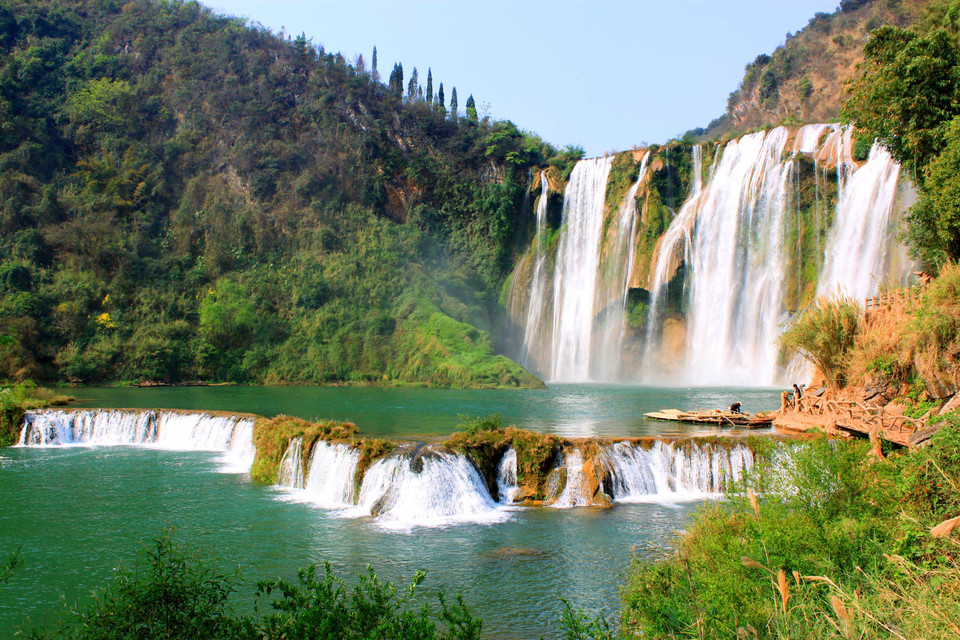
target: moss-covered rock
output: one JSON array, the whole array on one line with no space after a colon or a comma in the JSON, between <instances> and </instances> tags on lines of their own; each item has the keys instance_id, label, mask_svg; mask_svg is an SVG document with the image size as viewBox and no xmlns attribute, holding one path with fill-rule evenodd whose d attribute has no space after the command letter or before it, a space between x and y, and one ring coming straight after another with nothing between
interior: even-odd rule
<instances>
[{"instance_id":1,"label":"moss-covered rock","mask_svg":"<svg viewBox=\"0 0 960 640\"><path fill-rule=\"evenodd\" d=\"M271 418L260 418L255 421L253 439L256 450L255 460L251 468L251 477L255 480L269 484L276 484L280 462L292 438L300 437L303 442L303 459L308 461L310 451L317 440L336 441L350 440L358 434L357 426L351 423L332 421L312 422L298 418L282 415Z\"/></svg>"}]
</instances>

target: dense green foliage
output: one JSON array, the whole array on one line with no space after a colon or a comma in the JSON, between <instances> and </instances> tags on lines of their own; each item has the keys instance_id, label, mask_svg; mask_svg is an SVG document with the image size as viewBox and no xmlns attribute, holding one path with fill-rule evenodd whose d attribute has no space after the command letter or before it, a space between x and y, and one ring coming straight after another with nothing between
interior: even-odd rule
<instances>
[{"instance_id":1,"label":"dense green foliage","mask_svg":"<svg viewBox=\"0 0 960 640\"><path fill-rule=\"evenodd\" d=\"M0 379L55 378L85 382L114 380L191 381L417 382L463 386L495 386L537 383L512 362L496 358L486 333L494 324L496 294L511 262L529 166L547 162L557 151L511 123L447 114L417 96L405 96L378 82L374 74L300 38L292 40L182 0L54 0L2 0L0 9L0 332L14 339L0 347ZM410 346L428 340L436 344L429 361L410 367Z\"/></svg>"},{"instance_id":2,"label":"dense green foliage","mask_svg":"<svg viewBox=\"0 0 960 640\"><path fill-rule=\"evenodd\" d=\"M764 499L750 493L704 507L680 542L677 555L658 563L635 563L623 599L622 635L629 637L640 635L662 638L954 638L960 622L960 553L956 540L932 535L931 528L958 513L960 501L956 478L960 478L960 418L953 413L928 448L896 454L886 462L868 462L866 443L833 443L823 440L792 449L787 462L763 470L752 481L765 486Z\"/></svg>"}]
</instances>

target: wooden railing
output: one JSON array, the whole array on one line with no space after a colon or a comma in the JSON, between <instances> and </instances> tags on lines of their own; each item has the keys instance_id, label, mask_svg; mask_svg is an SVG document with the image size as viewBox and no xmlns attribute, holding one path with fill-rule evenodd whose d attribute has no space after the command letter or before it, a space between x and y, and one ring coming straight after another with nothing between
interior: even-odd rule
<instances>
[{"instance_id":1,"label":"wooden railing","mask_svg":"<svg viewBox=\"0 0 960 640\"><path fill-rule=\"evenodd\" d=\"M913 445L916 435L926 430L927 426L923 420L892 412L883 407L868 406L856 401L831 400L819 395L809 394L802 396L798 402L792 397L785 402L785 409L813 417L822 417L825 423L829 423L835 427L868 435L880 434L886 439L905 445Z\"/></svg>"}]
</instances>

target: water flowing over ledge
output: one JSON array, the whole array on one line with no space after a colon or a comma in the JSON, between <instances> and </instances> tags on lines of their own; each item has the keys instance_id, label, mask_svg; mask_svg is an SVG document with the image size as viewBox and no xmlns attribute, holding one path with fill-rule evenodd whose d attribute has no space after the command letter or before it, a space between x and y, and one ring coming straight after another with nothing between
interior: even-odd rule
<instances>
[{"instance_id":1,"label":"water flowing over ledge","mask_svg":"<svg viewBox=\"0 0 960 640\"><path fill-rule=\"evenodd\" d=\"M543 480L538 480L522 470L515 446L501 447L494 456L475 456L438 444L402 444L365 462L362 442L317 439L310 442L297 435L284 440L277 465L277 483L283 499L309 503L343 517L372 519L378 527L405 530L469 523L493 524L510 518L519 505L541 505L559 508L586 506L608 506L615 503L715 499L753 467L753 453L747 445L734 441L687 441L578 439L564 440L548 436L554 444L546 454ZM161 449L222 452L227 471L248 472L253 464L255 418L172 411L44 410L27 413L18 447L115 446L141 446Z\"/></svg>"},{"instance_id":2,"label":"water flowing over ledge","mask_svg":"<svg viewBox=\"0 0 960 640\"><path fill-rule=\"evenodd\" d=\"M167 450L223 452L222 460L225 471L246 473L253 463L255 452L252 439L254 423L252 419L192 412L93 410L47 410L27 412L18 445L32 447L71 446L147 446Z\"/></svg>"}]
</instances>

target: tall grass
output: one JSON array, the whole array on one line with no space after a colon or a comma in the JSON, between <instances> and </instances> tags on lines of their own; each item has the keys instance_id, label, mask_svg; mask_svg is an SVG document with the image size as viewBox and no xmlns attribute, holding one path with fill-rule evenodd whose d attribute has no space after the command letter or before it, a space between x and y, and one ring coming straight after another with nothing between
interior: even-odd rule
<instances>
[{"instance_id":1,"label":"tall grass","mask_svg":"<svg viewBox=\"0 0 960 640\"><path fill-rule=\"evenodd\" d=\"M847 381L848 354L853 346L860 328L861 309L857 301L839 295L831 298L819 298L813 306L801 314L787 330L780 336L779 341L782 348L789 352L798 353L814 364L823 374L830 385L836 388L842 388Z\"/></svg>"},{"instance_id":2,"label":"tall grass","mask_svg":"<svg viewBox=\"0 0 960 640\"><path fill-rule=\"evenodd\" d=\"M760 465L755 485L788 487L758 497L749 491L731 496L729 501L704 506L678 541L677 553L655 562L635 561L623 593L621 637L692 638L924 638L928 640L957 637L960 619L960 531L939 525L960 514L960 415L951 414L931 444L919 451L893 453L885 463L867 462L867 443L815 441L793 450L789 464Z\"/></svg>"}]
</instances>

